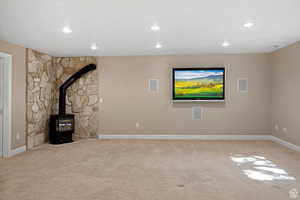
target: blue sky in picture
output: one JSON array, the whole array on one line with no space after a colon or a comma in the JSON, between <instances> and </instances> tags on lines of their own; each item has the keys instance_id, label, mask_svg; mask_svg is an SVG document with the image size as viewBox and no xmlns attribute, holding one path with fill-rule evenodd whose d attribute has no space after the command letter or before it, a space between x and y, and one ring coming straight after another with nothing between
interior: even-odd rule
<instances>
[{"instance_id":1,"label":"blue sky in picture","mask_svg":"<svg viewBox=\"0 0 300 200\"><path fill-rule=\"evenodd\" d=\"M223 70L177 70L179 71L175 71L175 79L189 79L200 78L207 77L213 75L223 75Z\"/></svg>"}]
</instances>

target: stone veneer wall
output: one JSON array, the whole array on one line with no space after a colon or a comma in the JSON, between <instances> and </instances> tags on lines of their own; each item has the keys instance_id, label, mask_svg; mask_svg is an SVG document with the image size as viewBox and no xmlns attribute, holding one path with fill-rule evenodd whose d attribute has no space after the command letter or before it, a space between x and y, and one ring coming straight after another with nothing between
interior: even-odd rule
<instances>
[{"instance_id":1,"label":"stone veneer wall","mask_svg":"<svg viewBox=\"0 0 300 200\"><path fill-rule=\"evenodd\" d=\"M98 85L98 79L97 70L93 70L95 71L90 72L79 79L67 89L67 98L66 103L67 105L66 112L75 114L75 132L74 137L75 139L82 138L96 137L97 130L98 126L98 100L99 96ZM52 110L54 113L58 113L58 108L59 86L69 78L73 74L83 67L89 64L97 64L97 61L95 57L74 57L68 58L54 58L55 78L56 76L55 89L56 92L55 97L55 102Z\"/></svg>"},{"instance_id":2,"label":"stone veneer wall","mask_svg":"<svg viewBox=\"0 0 300 200\"><path fill-rule=\"evenodd\" d=\"M48 121L50 114L58 114L58 106L59 88L63 82L67 80L70 76L80 69L88 64L97 63L96 58L92 57L83 57L61 58L54 57L41 53L35 51L31 49L27 49L27 148L30 149L41 144L46 142L48 139ZM67 91L67 113L71 113L75 114L75 130L74 139L96 137L98 125L98 80L97 69L85 75L75 82Z\"/></svg>"},{"instance_id":3,"label":"stone veneer wall","mask_svg":"<svg viewBox=\"0 0 300 200\"><path fill-rule=\"evenodd\" d=\"M55 72L53 66L53 59L51 56L41 53L35 51L27 48L27 114L27 148L30 149L45 142L48 137L48 122L49 116L52 112L52 105L54 101L54 94Z\"/></svg>"}]
</instances>

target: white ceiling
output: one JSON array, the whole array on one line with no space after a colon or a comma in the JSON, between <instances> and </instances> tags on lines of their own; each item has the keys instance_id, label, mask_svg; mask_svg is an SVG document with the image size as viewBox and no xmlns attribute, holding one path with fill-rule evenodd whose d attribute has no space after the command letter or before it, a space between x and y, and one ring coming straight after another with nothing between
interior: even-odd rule
<instances>
[{"instance_id":1,"label":"white ceiling","mask_svg":"<svg viewBox=\"0 0 300 200\"><path fill-rule=\"evenodd\" d=\"M57 56L74 56L97 55L101 56L134 55L188 54L209 53L235 53L258 52L270 52L275 50L274 45L285 46L294 42L300 40L300 0L162 0L38 0L0 0L0 40L4 40ZM68 35L63 34L61 30L66 24L74 31ZM158 32L152 32L150 28L153 23L157 23L162 29ZM244 28L243 24L248 21L254 22L255 26L249 29ZM93 51L89 48L94 41L99 47L98 51ZM227 39L232 45L226 48L222 47L222 42ZM161 49L156 49L155 44L159 40L163 46Z\"/></svg>"}]
</instances>

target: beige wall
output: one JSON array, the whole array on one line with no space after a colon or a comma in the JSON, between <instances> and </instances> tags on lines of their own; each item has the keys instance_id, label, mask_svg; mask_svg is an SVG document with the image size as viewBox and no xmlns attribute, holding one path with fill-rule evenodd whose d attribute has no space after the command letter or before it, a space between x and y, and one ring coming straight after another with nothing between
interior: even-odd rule
<instances>
[{"instance_id":1,"label":"beige wall","mask_svg":"<svg viewBox=\"0 0 300 200\"><path fill-rule=\"evenodd\" d=\"M275 123L279 125L279 131L273 130L274 135L295 144L300 145L299 127L300 121L299 115L300 111L299 103L300 95L296 86L300 85L299 76L300 72L299 63L300 42L270 54L203 55L183 56L152 56L130 57L98 57L99 83L100 92L103 102L99 106L100 112L98 133L103 134L270 134ZM171 103L171 97L170 73L172 67L189 66L222 66L226 66L227 72L227 98L226 103ZM0 40L0 51L13 55L13 128L12 149L25 145L25 133L26 127L25 123L26 56L26 49ZM236 82L239 77L249 77L249 93L236 93ZM147 82L148 78L158 78L160 82L160 92L157 94L147 93ZM200 121L192 121L191 106L202 106L204 110L204 119ZM135 128L135 122L140 122L140 129ZM21 139L16 139L19 131ZM287 132L283 132L283 128L287 128Z\"/></svg>"},{"instance_id":2,"label":"beige wall","mask_svg":"<svg viewBox=\"0 0 300 200\"><path fill-rule=\"evenodd\" d=\"M13 56L12 66L13 65L12 95L13 95L12 100L12 149L25 145L25 136L26 132L25 117L25 113L26 107L25 103L26 79L26 60L25 62L26 54L26 49L22 47L11 44L0 40L0 52L4 52ZM21 138L17 139L17 134L18 132Z\"/></svg>"},{"instance_id":3,"label":"beige wall","mask_svg":"<svg viewBox=\"0 0 300 200\"><path fill-rule=\"evenodd\" d=\"M269 56L265 54L214 55L176 56L112 57L98 57L100 97L104 100L99 106L100 112L98 133L103 134L270 134L271 130L270 115L269 107L270 101L270 73ZM170 82L171 68L182 66L226 66L227 73L226 90L227 99L225 103L172 103L171 98L171 87ZM160 90L158 94L147 93L147 78L158 78L160 82ZM246 76L249 80L249 93L237 93L237 78ZM204 108L204 118L202 121L192 120L192 106L200 106ZM140 122L140 129L135 128L135 122Z\"/></svg>"},{"instance_id":4,"label":"beige wall","mask_svg":"<svg viewBox=\"0 0 300 200\"><path fill-rule=\"evenodd\" d=\"M272 116L273 134L278 137L294 144L300 145L300 105L299 107L300 98L300 42L297 43L282 49L270 55L272 67L272 104L271 108L272 112ZM279 127L280 130L276 131L275 128L276 123ZM283 131L283 128L287 128L286 132Z\"/></svg>"}]
</instances>

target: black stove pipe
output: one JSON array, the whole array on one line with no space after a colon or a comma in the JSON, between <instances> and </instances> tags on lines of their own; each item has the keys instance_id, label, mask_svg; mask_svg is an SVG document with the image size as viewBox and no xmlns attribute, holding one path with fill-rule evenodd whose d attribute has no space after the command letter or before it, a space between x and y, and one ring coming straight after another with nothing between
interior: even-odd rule
<instances>
[{"instance_id":1,"label":"black stove pipe","mask_svg":"<svg viewBox=\"0 0 300 200\"><path fill-rule=\"evenodd\" d=\"M66 81L60 86L59 91L59 115L65 115L66 113L66 91L70 85L71 85L78 79L88 72L96 69L96 65L94 64L90 64L84 67L74 74Z\"/></svg>"}]
</instances>

